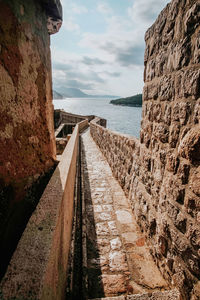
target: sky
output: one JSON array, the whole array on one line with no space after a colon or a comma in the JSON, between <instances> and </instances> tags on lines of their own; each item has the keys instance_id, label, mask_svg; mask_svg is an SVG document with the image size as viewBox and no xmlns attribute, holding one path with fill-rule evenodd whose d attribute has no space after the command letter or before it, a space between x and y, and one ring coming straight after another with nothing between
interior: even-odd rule
<instances>
[{"instance_id":1,"label":"sky","mask_svg":"<svg viewBox=\"0 0 200 300\"><path fill-rule=\"evenodd\" d=\"M142 93L143 84L143 74L144 66L143 61L145 44L144 39L145 31L153 24L161 10L165 7L169 0L65 0L61 0L63 8L63 23L59 32L51 36L51 48L53 79L53 88L58 92L63 92L66 87L71 88L77 88L90 95L114 95L124 97Z\"/></svg>"}]
</instances>

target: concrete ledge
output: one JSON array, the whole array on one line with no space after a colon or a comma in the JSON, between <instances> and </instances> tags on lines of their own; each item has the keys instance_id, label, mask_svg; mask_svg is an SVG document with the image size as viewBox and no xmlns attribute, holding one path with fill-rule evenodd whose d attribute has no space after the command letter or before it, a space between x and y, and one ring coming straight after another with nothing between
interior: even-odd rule
<instances>
[{"instance_id":1,"label":"concrete ledge","mask_svg":"<svg viewBox=\"0 0 200 300\"><path fill-rule=\"evenodd\" d=\"M41 299L64 299L66 278L66 274L71 237L72 223L73 219L74 193L74 188L76 172L76 163L78 152L78 144L79 130L83 130L88 124L87 119L79 124L77 124L69 141L63 153L61 160L44 192L36 209L31 217L13 256L0 286L0 299L35 299L33 300Z\"/></svg>"}]
</instances>

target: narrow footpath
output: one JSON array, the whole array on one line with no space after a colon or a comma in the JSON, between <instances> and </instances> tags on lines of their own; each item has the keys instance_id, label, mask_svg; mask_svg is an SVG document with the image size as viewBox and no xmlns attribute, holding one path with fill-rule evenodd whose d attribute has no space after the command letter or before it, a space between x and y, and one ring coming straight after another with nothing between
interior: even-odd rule
<instances>
[{"instance_id":1,"label":"narrow footpath","mask_svg":"<svg viewBox=\"0 0 200 300\"><path fill-rule=\"evenodd\" d=\"M86 268L88 288L88 298L90 299L132 294L136 294L151 293L155 291L162 291L168 289L167 284L161 275L150 254L146 245L144 236L137 225L129 203L120 186L113 176L110 168L106 160L92 138L89 129L82 134L82 170L85 212L83 210L83 215L86 225Z\"/></svg>"}]
</instances>

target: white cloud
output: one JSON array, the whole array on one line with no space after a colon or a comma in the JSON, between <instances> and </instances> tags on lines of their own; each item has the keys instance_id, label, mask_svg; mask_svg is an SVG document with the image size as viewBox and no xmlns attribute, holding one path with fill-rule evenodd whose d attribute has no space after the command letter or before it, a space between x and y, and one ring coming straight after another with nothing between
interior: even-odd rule
<instances>
[{"instance_id":1,"label":"white cloud","mask_svg":"<svg viewBox=\"0 0 200 300\"><path fill-rule=\"evenodd\" d=\"M70 13L77 14L77 15L84 14L88 12L88 10L85 6L81 5L78 5L74 3L71 3L69 10Z\"/></svg>"},{"instance_id":2,"label":"white cloud","mask_svg":"<svg viewBox=\"0 0 200 300\"><path fill-rule=\"evenodd\" d=\"M143 84L143 66L144 44L144 36L145 32L155 19L168 0L130 0L131 6L124 11L124 15L114 15L112 8L107 4L105 0L97 5L94 14L105 23L105 30L99 30L100 33L95 32L96 27L91 24L91 31L83 32L82 28L77 24L82 16L79 15L89 12L84 6L75 5L72 0L68 0L68 9L66 13L64 24L65 29L79 35L74 46L74 52L70 53L67 49L59 50L56 48L52 50L54 65L53 74L54 86L63 87L74 87L81 88L85 92L89 91L90 94L114 94L124 96L129 96L141 92Z\"/></svg>"},{"instance_id":3,"label":"white cloud","mask_svg":"<svg viewBox=\"0 0 200 300\"><path fill-rule=\"evenodd\" d=\"M73 19L74 18L67 18L63 23L62 27L66 30L71 32L80 33L80 26L76 23L75 22Z\"/></svg>"},{"instance_id":4,"label":"white cloud","mask_svg":"<svg viewBox=\"0 0 200 300\"><path fill-rule=\"evenodd\" d=\"M161 10L161 8L164 8L165 6L169 1L170 0L135 0L132 6L128 8L128 13L134 22L138 24L138 26L141 26L140 23L145 22L146 25L149 26L153 23Z\"/></svg>"},{"instance_id":5,"label":"white cloud","mask_svg":"<svg viewBox=\"0 0 200 300\"><path fill-rule=\"evenodd\" d=\"M86 49L89 48L94 49L99 58L102 58L107 61L114 66L114 63L118 65L118 66L143 65L144 39L144 31L140 29L134 29L133 23L130 19L129 21L121 17L114 17L106 18L107 26L107 32L100 34L88 33L84 33L78 45Z\"/></svg>"},{"instance_id":6,"label":"white cloud","mask_svg":"<svg viewBox=\"0 0 200 300\"><path fill-rule=\"evenodd\" d=\"M108 15L106 14L111 14L113 12L110 6L106 3L99 3L97 6L97 11L103 14Z\"/></svg>"}]
</instances>

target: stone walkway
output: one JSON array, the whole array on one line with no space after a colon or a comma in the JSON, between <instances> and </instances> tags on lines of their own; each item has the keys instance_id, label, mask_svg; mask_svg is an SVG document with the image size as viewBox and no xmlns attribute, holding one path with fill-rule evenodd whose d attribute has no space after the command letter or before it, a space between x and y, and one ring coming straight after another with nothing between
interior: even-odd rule
<instances>
[{"instance_id":1,"label":"stone walkway","mask_svg":"<svg viewBox=\"0 0 200 300\"><path fill-rule=\"evenodd\" d=\"M139 294L167 289L167 285L153 261L146 246L144 237L140 231L137 225L129 203L117 181L113 177L109 165L90 135L90 131L88 129L82 136L82 155L83 185L85 205L87 256L88 292L88 298L109 297L125 294Z\"/></svg>"}]
</instances>

